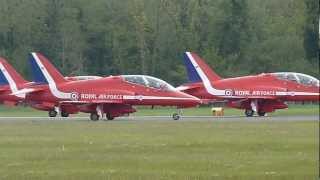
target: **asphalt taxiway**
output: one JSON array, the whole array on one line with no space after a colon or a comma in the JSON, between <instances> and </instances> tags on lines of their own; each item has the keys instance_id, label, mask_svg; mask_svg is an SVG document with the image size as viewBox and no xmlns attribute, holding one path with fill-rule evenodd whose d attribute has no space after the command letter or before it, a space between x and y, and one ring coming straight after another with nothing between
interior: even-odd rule
<instances>
[{"instance_id":1,"label":"asphalt taxiway","mask_svg":"<svg viewBox=\"0 0 320 180\"><path fill-rule=\"evenodd\" d=\"M277 121L284 121L282 122L291 121L319 121L319 116L317 115L312 115L308 116L268 116L262 117L254 116L256 117L234 116L221 116L217 117L213 116L182 116L180 120L176 121L178 122L195 121L213 121L211 122L217 121L238 122L236 121L242 122L240 121L249 122L254 122ZM74 117L64 118L58 117L54 118L44 117L0 117L0 121L26 121L30 120L35 121L65 121L69 120L78 121L89 121L89 117L83 116L81 117ZM169 116L131 116L127 117L123 117L117 118L112 121L175 121Z\"/></svg>"}]
</instances>

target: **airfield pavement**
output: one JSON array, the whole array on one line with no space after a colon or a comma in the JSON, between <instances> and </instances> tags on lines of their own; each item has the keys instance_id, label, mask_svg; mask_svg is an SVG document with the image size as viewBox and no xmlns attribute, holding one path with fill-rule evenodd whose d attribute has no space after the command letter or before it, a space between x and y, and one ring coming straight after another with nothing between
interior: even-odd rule
<instances>
[{"instance_id":1,"label":"airfield pavement","mask_svg":"<svg viewBox=\"0 0 320 180\"><path fill-rule=\"evenodd\" d=\"M306 115L302 116L270 116L260 117L256 116L252 117L238 116L182 116L180 120L177 120L177 122L196 121L218 121L235 122L239 122L243 121L248 122L254 122L277 121L285 121L283 122L290 121L319 121L319 116L317 115ZM9 121L13 120L22 121L26 120L39 121L67 120L88 121L89 121L89 117L84 116L80 117L70 117L66 118L58 117L53 118L47 117L0 117L0 122L3 121ZM115 118L117 119L111 121L138 121L136 122L143 121L173 121L173 119L169 116L127 116L129 117L125 117ZM108 121L105 119L100 119L100 121Z\"/></svg>"}]
</instances>

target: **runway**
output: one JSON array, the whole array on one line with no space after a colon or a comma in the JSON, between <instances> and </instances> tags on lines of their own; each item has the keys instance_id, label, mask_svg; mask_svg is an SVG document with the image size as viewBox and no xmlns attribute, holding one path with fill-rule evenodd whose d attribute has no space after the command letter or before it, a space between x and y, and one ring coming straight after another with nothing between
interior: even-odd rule
<instances>
[{"instance_id":1,"label":"runway","mask_svg":"<svg viewBox=\"0 0 320 180\"><path fill-rule=\"evenodd\" d=\"M234 116L225 116L221 117L209 116L182 116L180 120L175 121L169 116L139 116L119 117L111 122L116 122L118 121L122 122L129 121L135 122L156 121L169 121L180 122L195 121L193 122L201 121L224 122L255 122L278 121L286 122L291 121L319 121L319 115L312 115L308 116L270 116L262 117L254 116L256 117ZM89 118L90 117L83 116L79 117L72 117L66 118L58 117L54 118L44 117L0 117L0 122L3 121L71 121L90 121ZM103 119L99 121L105 121Z\"/></svg>"}]
</instances>

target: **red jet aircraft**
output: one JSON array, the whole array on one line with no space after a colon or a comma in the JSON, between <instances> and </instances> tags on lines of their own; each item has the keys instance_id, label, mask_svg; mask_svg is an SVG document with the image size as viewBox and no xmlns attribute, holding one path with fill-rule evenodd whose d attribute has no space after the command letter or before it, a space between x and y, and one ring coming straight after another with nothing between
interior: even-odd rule
<instances>
[{"instance_id":1,"label":"red jet aircraft","mask_svg":"<svg viewBox=\"0 0 320 180\"><path fill-rule=\"evenodd\" d=\"M199 104L200 100L197 98L179 91L167 83L159 79L153 77L141 75L132 75L112 76L98 79L82 81L67 81L44 56L39 53L31 53L29 60L32 68L32 72L34 76L34 82L38 85L30 89L23 90L28 92L26 96L26 101L33 107L43 110L49 111L49 116L54 116L59 112L66 116L70 114L81 112L90 113L90 119L94 121L98 120L106 114L107 119L111 120L117 117L129 114L137 111L131 106L138 105L145 105L176 106L179 108L193 107ZM174 113L173 119L178 120L180 117L178 113Z\"/></svg>"},{"instance_id":2,"label":"red jet aircraft","mask_svg":"<svg viewBox=\"0 0 320 180\"><path fill-rule=\"evenodd\" d=\"M22 77L5 59L0 57L0 103L10 106L15 106L20 103L24 102L25 96L28 92L35 84L32 82L27 81L24 79ZM95 76L73 76L71 77L65 77L66 80L73 81L89 80L94 79L99 79L103 77Z\"/></svg>"},{"instance_id":3,"label":"red jet aircraft","mask_svg":"<svg viewBox=\"0 0 320 180\"><path fill-rule=\"evenodd\" d=\"M287 101L319 101L319 80L311 76L299 73L286 72L272 73L264 73L257 75L239 77L222 79L195 53L187 52L184 55L184 60L188 75L189 83L182 85L178 89L189 94L197 97L206 101L216 101L223 100L227 101L227 106L240 109L245 109L245 115L249 117L254 115L254 112L257 112L259 116L264 116L266 113L275 111L277 109L284 109L288 107L285 103Z\"/></svg>"}]
</instances>

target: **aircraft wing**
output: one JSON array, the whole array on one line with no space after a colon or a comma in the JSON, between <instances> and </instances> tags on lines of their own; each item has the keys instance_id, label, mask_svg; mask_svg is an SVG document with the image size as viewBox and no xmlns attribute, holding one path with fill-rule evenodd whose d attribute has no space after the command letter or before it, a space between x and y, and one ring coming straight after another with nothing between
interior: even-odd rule
<instances>
[{"instance_id":1,"label":"aircraft wing","mask_svg":"<svg viewBox=\"0 0 320 180\"><path fill-rule=\"evenodd\" d=\"M77 105L86 104L122 104L124 103L122 99L112 99L108 100L97 100L81 101L62 101L59 103L64 104L73 104Z\"/></svg>"},{"instance_id":2,"label":"aircraft wing","mask_svg":"<svg viewBox=\"0 0 320 180\"><path fill-rule=\"evenodd\" d=\"M176 88L176 89L183 92L183 91L190 90L194 90L200 87L196 85L182 85Z\"/></svg>"},{"instance_id":3,"label":"aircraft wing","mask_svg":"<svg viewBox=\"0 0 320 180\"><path fill-rule=\"evenodd\" d=\"M227 100L213 99L201 99L201 100L203 104L218 103L223 103L227 102Z\"/></svg>"},{"instance_id":4,"label":"aircraft wing","mask_svg":"<svg viewBox=\"0 0 320 180\"><path fill-rule=\"evenodd\" d=\"M278 98L274 96L249 96L245 98L248 99L259 99L257 100L262 99L275 100Z\"/></svg>"},{"instance_id":5,"label":"aircraft wing","mask_svg":"<svg viewBox=\"0 0 320 180\"><path fill-rule=\"evenodd\" d=\"M45 90L42 88L26 88L22 89L16 92L11 94L12 95L29 94L27 93L31 93L38 92Z\"/></svg>"}]
</instances>

